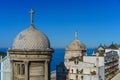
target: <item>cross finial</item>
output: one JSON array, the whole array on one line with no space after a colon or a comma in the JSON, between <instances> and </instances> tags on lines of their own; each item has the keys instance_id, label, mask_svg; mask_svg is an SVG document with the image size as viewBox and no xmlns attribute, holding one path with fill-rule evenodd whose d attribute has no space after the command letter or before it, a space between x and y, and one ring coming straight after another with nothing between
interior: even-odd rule
<instances>
[{"instance_id":1,"label":"cross finial","mask_svg":"<svg viewBox=\"0 0 120 80\"><path fill-rule=\"evenodd\" d=\"M31 21L30 19L30 25L33 25L34 21L33 18L34 11L35 10L31 9L30 12Z\"/></svg>"},{"instance_id":2,"label":"cross finial","mask_svg":"<svg viewBox=\"0 0 120 80\"><path fill-rule=\"evenodd\" d=\"M78 32L76 30L75 34L75 38L77 41L78 37Z\"/></svg>"}]
</instances>

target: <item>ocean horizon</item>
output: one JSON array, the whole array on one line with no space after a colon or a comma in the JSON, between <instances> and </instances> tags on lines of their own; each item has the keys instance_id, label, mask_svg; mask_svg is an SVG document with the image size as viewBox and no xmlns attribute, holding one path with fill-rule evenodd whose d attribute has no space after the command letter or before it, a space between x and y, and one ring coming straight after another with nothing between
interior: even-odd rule
<instances>
[{"instance_id":1,"label":"ocean horizon","mask_svg":"<svg viewBox=\"0 0 120 80\"><path fill-rule=\"evenodd\" d=\"M52 71L56 70L56 66L60 64L60 62L64 62L64 60L65 48L54 48L54 52L52 56L50 68L51 72ZM87 54L88 56L92 55L92 54L94 50L94 48L88 48L87 50ZM6 53L8 50L8 48L0 48L0 52L1 51Z\"/></svg>"}]
</instances>

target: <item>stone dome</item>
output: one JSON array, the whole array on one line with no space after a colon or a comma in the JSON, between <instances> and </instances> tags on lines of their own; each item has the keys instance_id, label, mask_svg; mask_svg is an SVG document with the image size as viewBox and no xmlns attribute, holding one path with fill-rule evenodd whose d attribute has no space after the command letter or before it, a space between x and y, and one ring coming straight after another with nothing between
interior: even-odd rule
<instances>
[{"instance_id":1,"label":"stone dome","mask_svg":"<svg viewBox=\"0 0 120 80\"><path fill-rule=\"evenodd\" d=\"M81 42L77 39L74 40L70 43L66 49L67 50L86 50L86 46Z\"/></svg>"},{"instance_id":2,"label":"stone dome","mask_svg":"<svg viewBox=\"0 0 120 80\"><path fill-rule=\"evenodd\" d=\"M38 30L37 30L32 24L29 28L19 33L16 37L14 41L12 49L16 49L25 50L23 49L28 50L33 49L46 50L50 48L50 43L47 36L42 32Z\"/></svg>"}]
</instances>

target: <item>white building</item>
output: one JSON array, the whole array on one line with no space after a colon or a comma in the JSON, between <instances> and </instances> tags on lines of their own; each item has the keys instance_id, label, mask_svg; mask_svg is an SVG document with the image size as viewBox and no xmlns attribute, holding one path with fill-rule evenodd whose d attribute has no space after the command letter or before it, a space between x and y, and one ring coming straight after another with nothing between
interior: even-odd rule
<instances>
[{"instance_id":1,"label":"white building","mask_svg":"<svg viewBox=\"0 0 120 80\"><path fill-rule=\"evenodd\" d=\"M120 69L120 45L119 44L115 44L113 43L109 46L103 45L105 46L101 45L97 48L93 54L94 55L96 55L96 53L99 53L99 56L105 56L105 53L112 51L116 51L119 57L119 71Z\"/></svg>"},{"instance_id":2,"label":"white building","mask_svg":"<svg viewBox=\"0 0 120 80\"><path fill-rule=\"evenodd\" d=\"M65 62L64 63L66 67L68 72L67 76L69 80L82 80L83 76L82 77L83 67L83 56L86 56L86 48L85 44L84 44L80 41L78 39L78 34L79 33L75 32L75 39L67 46L64 58L65 58Z\"/></svg>"},{"instance_id":3,"label":"white building","mask_svg":"<svg viewBox=\"0 0 120 80\"><path fill-rule=\"evenodd\" d=\"M104 46L100 45L95 51L94 55L97 56L98 55L100 57L104 57L104 68L105 66L104 72L104 76L105 78L103 79L107 80L111 79L119 72L120 64L120 57L119 59L120 55L120 51L119 53L120 49L119 48L120 46L116 44L114 44L112 43L111 45L107 47L108 46Z\"/></svg>"},{"instance_id":4,"label":"white building","mask_svg":"<svg viewBox=\"0 0 120 80\"><path fill-rule=\"evenodd\" d=\"M75 40L74 40L70 43L71 44L67 46L65 55L64 59L65 59L63 66L64 64L67 72L67 75L63 75L63 71L59 72L64 68L60 65L58 65L59 69L55 69L60 73L57 73L57 75L60 75L56 77L61 78L60 80L110 80L119 72L120 64L120 46L115 44L111 44L109 47L104 45L105 46L100 45L94 52L93 56L86 56L86 49L85 45L78 40L76 34L77 36L77 32L75 35ZM64 76L64 79L62 79L63 77ZM59 80L58 78L57 80Z\"/></svg>"},{"instance_id":5,"label":"white building","mask_svg":"<svg viewBox=\"0 0 120 80\"><path fill-rule=\"evenodd\" d=\"M112 43L109 47L105 49L105 52L116 51L119 57L119 71L120 69L120 45Z\"/></svg>"},{"instance_id":6,"label":"white building","mask_svg":"<svg viewBox=\"0 0 120 80\"><path fill-rule=\"evenodd\" d=\"M84 64L83 71L83 80L104 80L104 57L90 56L84 56L83 59Z\"/></svg>"},{"instance_id":7,"label":"white building","mask_svg":"<svg viewBox=\"0 0 120 80\"><path fill-rule=\"evenodd\" d=\"M6 54L8 55L3 58L1 58L1 80L11 80L11 76L10 72L11 74L11 69L10 58L9 53Z\"/></svg>"},{"instance_id":8,"label":"white building","mask_svg":"<svg viewBox=\"0 0 120 80\"><path fill-rule=\"evenodd\" d=\"M61 71L63 68L63 65L61 68L61 64L57 66L57 71L56 69L57 75L57 80L82 80L83 78L82 71L83 73L83 56L86 56L86 47L82 42L78 40L78 34L79 33L75 32L75 38L67 47L65 53L64 60L64 64L62 64L66 67L64 69L66 69L65 72L67 71L66 77L63 73L63 71Z\"/></svg>"}]
</instances>

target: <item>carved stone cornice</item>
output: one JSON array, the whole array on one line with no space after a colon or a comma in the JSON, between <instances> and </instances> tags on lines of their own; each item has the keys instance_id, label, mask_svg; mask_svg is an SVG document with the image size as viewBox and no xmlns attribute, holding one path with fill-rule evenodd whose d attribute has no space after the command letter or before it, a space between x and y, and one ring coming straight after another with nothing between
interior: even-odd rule
<instances>
[{"instance_id":1,"label":"carved stone cornice","mask_svg":"<svg viewBox=\"0 0 120 80\"><path fill-rule=\"evenodd\" d=\"M8 50L10 54L15 54L19 55L17 54L22 55L53 55L51 54L55 51L53 49L43 50L35 50L37 49L33 50L35 49L31 50L20 50L14 49L10 49Z\"/></svg>"}]
</instances>

